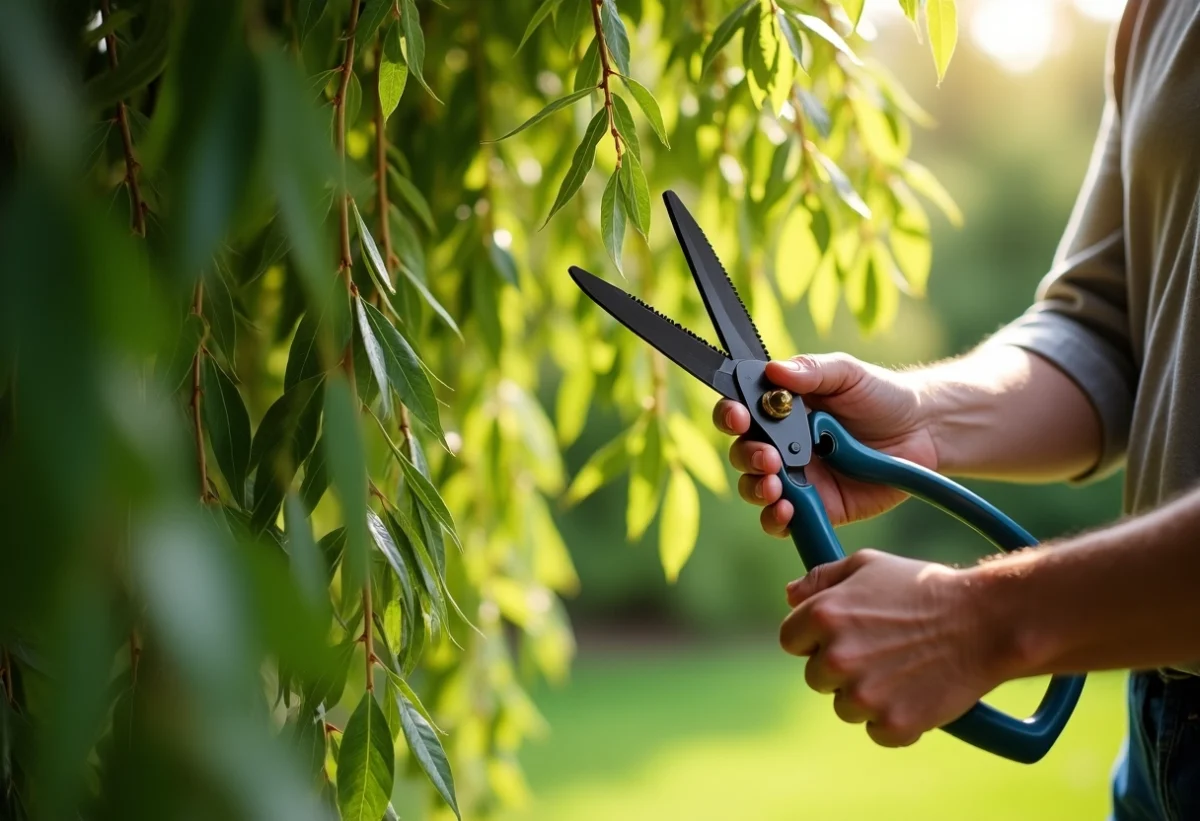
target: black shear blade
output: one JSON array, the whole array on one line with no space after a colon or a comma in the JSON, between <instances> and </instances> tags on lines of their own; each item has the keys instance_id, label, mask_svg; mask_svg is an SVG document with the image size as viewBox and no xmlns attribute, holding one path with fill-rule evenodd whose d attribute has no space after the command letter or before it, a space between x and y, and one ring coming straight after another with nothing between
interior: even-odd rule
<instances>
[{"instance_id":1,"label":"black shear blade","mask_svg":"<svg viewBox=\"0 0 1200 821\"><path fill-rule=\"evenodd\" d=\"M700 227L673 191L667 191L664 195L665 204L675 232L719 339L733 359L747 359L768 360L769 355L756 328L725 270Z\"/></svg>"},{"instance_id":2,"label":"black shear blade","mask_svg":"<svg viewBox=\"0 0 1200 821\"><path fill-rule=\"evenodd\" d=\"M736 399L738 395L732 373L732 363L726 355L632 295L580 268L573 266L569 270L571 277L586 295L617 320L685 370L726 397Z\"/></svg>"}]
</instances>

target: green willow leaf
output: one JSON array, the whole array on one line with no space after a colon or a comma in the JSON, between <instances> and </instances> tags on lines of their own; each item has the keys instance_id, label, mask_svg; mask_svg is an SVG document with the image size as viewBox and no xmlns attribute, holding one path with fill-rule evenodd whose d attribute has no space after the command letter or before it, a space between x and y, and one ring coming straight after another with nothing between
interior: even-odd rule
<instances>
[{"instance_id":1,"label":"green willow leaf","mask_svg":"<svg viewBox=\"0 0 1200 821\"><path fill-rule=\"evenodd\" d=\"M326 12L329 0L298 0L295 13L295 21L297 28L297 38L302 46Z\"/></svg>"},{"instance_id":2,"label":"green willow leaf","mask_svg":"<svg viewBox=\"0 0 1200 821\"><path fill-rule=\"evenodd\" d=\"M240 394L233 382L210 356L205 356L202 374L203 397L201 406L205 425L214 454L225 480L239 505L245 505L245 489L251 450L251 434L249 417Z\"/></svg>"},{"instance_id":3,"label":"green willow leaf","mask_svg":"<svg viewBox=\"0 0 1200 821\"><path fill-rule=\"evenodd\" d=\"M634 459L629 488L629 494L626 514L627 538L631 541L639 540L651 522L657 509L665 467L659 418L652 410L648 415L644 433L642 449Z\"/></svg>"},{"instance_id":4,"label":"green willow leaf","mask_svg":"<svg viewBox=\"0 0 1200 821\"><path fill-rule=\"evenodd\" d=\"M822 19L811 15L796 13L794 17L812 33L825 40L849 59L856 65L862 65L862 62L840 35Z\"/></svg>"},{"instance_id":5,"label":"green willow leaf","mask_svg":"<svg viewBox=\"0 0 1200 821\"><path fill-rule=\"evenodd\" d=\"M957 16L955 0L927 0L925 11L930 44L937 72L939 86L944 77L956 46L957 38Z\"/></svg>"},{"instance_id":6,"label":"green willow leaf","mask_svg":"<svg viewBox=\"0 0 1200 821\"><path fill-rule=\"evenodd\" d=\"M839 0L850 21L852 31L856 29L864 11L866 0Z\"/></svg>"},{"instance_id":7,"label":"green willow leaf","mask_svg":"<svg viewBox=\"0 0 1200 821\"><path fill-rule=\"evenodd\" d=\"M378 515L373 511L367 510L368 528L373 543L393 570L399 583L401 596L400 601L403 619L410 621L419 617L419 606L410 570L392 532Z\"/></svg>"},{"instance_id":8,"label":"green willow leaf","mask_svg":"<svg viewBox=\"0 0 1200 821\"><path fill-rule=\"evenodd\" d=\"M573 90L593 89L600 84L602 66L597 46L597 41L592 39L585 51L576 70L573 86ZM583 0L589 4L590 0Z\"/></svg>"},{"instance_id":9,"label":"green willow leaf","mask_svg":"<svg viewBox=\"0 0 1200 821\"><path fill-rule=\"evenodd\" d=\"M424 509L431 513L441 526L457 541L457 537L452 516L444 501L431 481L423 475L403 451L397 450L396 455L404 476L407 487L411 490Z\"/></svg>"},{"instance_id":10,"label":"green willow leaf","mask_svg":"<svg viewBox=\"0 0 1200 821\"><path fill-rule=\"evenodd\" d=\"M399 269L409 283L417 292L424 302L429 305L447 326L462 340L462 334L458 325L448 311L429 290L425 283L406 265L401 264Z\"/></svg>"},{"instance_id":11,"label":"green willow leaf","mask_svg":"<svg viewBox=\"0 0 1200 821\"><path fill-rule=\"evenodd\" d=\"M622 96L613 92L612 97L614 118L617 129L625 148L635 154L641 160L640 141L637 132L636 125L629 107Z\"/></svg>"},{"instance_id":12,"label":"green willow leaf","mask_svg":"<svg viewBox=\"0 0 1200 821\"><path fill-rule=\"evenodd\" d=\"M417 502L414 496L414 507L421 525L425 543L436 565L439 577L444 577L445 571L445 551L442 526L434 519L432 514ZM408 442L411 461L425 478L432 481L429 465L419 438L413 435Z\"/></svg>"},{"instance_id":13,"label":"green willow leaf","mask_svg":"<svg viewBox=\"0 0 1200 821\"><path fill-rule=\"evenodd\" d=\"M812 151L814 156L829 175L837 193L844 203L863 218L871 219L871 211L856 190L844 171L829 157L818 151Z\"/></svg>"},{"instance_id":14,"label":"green willow leaf","mask_svg":"<svg viewBox=\"0 0 1200 821\"><path fill-rule=\"evenodd\" d=\"M632 78L622 75L621 78L646 117L655 133L666 148L670 148L665 126L659 105L649 90Z\"/></svg>"},{"instance_id":15,"label":"green willow leaf","mask_svg":"<svg viewBox=\"0 0 1200 821\"><path fill-rule=\"evenodd\" d=\"M378 67L377 90L385 124L398 105L406 85L409 72L408 66L404 59L401 44L401 26L397 21L388 25L383 35L383 43L382 58Z\"/></svg>"},{"instance_id":16,"label":"green willow leaf","mask_svg":"<svg viewBox=\"0 0 1200 821\"><path fill-rule=\"evenodd\" d=\"M275 521L286 493L299 466L308 456L315 444L320 423L325 377L315 376L300 382L287 390L267 411L259 425L251 445L249 470L256 471L253 487L253 505L251 527L254 532L261 532Z\"/></svg>"},{"instance_id":17,"label":"green willow leaf","mask_svg":"<svg viewBox=\"0 0 1200 821\"><path fill-rule=\"evenodd\" d=\"M629 432L624 432L595 451L579 471L568 488L564 498L565 505L571 506L586 498L600 488L614 479L630 464L631 458L629 451Z\"/></svg>"},{"instance_id":18,"label":"green willow leaf","mask_svg":"<svg viewBox=\"0 0 1200 821\"><path fill-rule=\"evenodd\" d=\"M343 821L379 821L386 811L394 782L394 750L385 717L372 692L368 691L363 696L345 728L337 760L337 805Z\"/></svg>"},{"instance_id":19,"label":"green willow leaf","mask_svg":"<svg viewBox=\"0 0 1200 821\"><path fill-rule=\"evenodd\" d=\"M488 244L488 256L493 268L499 277L514 287L519 287L519 281L516 261L509 250L501 246L494 240Z\"/></svg>"},{"instance_id":20,"label":"green willow leaf","mask_svg":"<svg viewBox=\"0 0 1200 821\"><path fill-rule=\"evenodd\" d=\"M663 503L659 531L659 547L660 559L668 582L673 583L677 580L680 571L693 551L699 533L700 511L699 499L694 483L682 467L671 470Z\"/></svg>"},{"instance_id":21,"label":"green willow leaf","mask_svg":"<svg viewBox=\"0 0 1200 821\"><path fill-rule=\"evenodd\" d=\"M389 384L388 368L386 359L383 349L372 328L366 313L364 300L359 296L355 301L355 309L360 334L369 364L376 380L381 387ZM380 398L382 411L385 418L390 418L392 414L391 393L387 390L380 390Z\"/></svg>"},{"instance_id":22,"label":"green willow leaf","mask_svg":"<svg viewBox=\"0 0 1200 821\"><path fill-rule=\"evenodd\" d=\"M428 84L423 74L423 65L425 54L425 45L423 32L420 26L419 12L415 0L402 0L401 20L407 49L407 62L411 71L421 85L438 103L442 102Z\"/></svg>"},{"instance_id":23,"label":"green willow leaf","mask_svg":"<svg viewBox=\"0 0 1200 821\"><path fill-rule=\"evenodd\" d=\"M630 57L630 45L627 30L619 15L616 0L603 0L602 30L610 58L616 66L619 73L626 75L630 73L629 61Z\"/></svg>"},{"instance_id":24,"label":"green willow leaf","mask_svg":"<svg viewBox=\"0 0 1200 821\"><path fill-rule=\"evenodd\" d=\"M400 174L394 166L388 165L388 176L392 187L400 196L429 232L431 234L436 234L436 227L429 204L425 197L412 181Z\"/></svg>"},{"instance_id":25,"label":"green willow leaf","mask_svg":"<svg viewBox=\"0 0 1200 821\"><path fill-rule=\"evenodd\" d=\"M401 696L409 701L412 706L438 734L446 734L437 726L432 717L415 692L399 673L389 667L385 669L388 676L388 683L395 691L393 696Z\"/></svg>"},{"instance_id":26,"label":"green willow leaf","mask_svg":"<svg viewBox=\"0 0 1200 821\"><path fill-rule=\"evenodd\" d=\"M317 611L328 604L328 585L323 558L314 540L306 509L298 496L289 492L284 505L288 558L292 577L304 601L312 610Z\"/></svg>"},{"instance_id":27,"label":"green willow leaf","mask_svg":"<svg viewBox=\"0 0 1200 821\"><path fill-rule=\"evenodd\" d=\"M604 190L601 203L601 232L606 251L619 272L623 273L621 260L626 221L623 198L620 193L619 171L614 171Z\"/></svg>"},{"instance_id":28,"label":"green willow leaf","mask_svg":"<svg viewBox=\"0 0 1200 821\"><path fill-rule=\"evenodd\" d=\"M386 381L380 383L389 385L395 390L401 401L409 410L413 417L444 442L444 433L441 426L437 402L431 385L419 358L407 341L384 315L367 302L359 301L368 327L378 341L383 355Z\"/></svg>"},{"instance_id":29,"label":"green willow leaf","mask_svg":"<svg viewBox=\"0 0 1200 821\"><path fill-rule=\"evenodd\" d=\"M361 110L362 96L362 89L361 82L356 73L351 72L350 78L347 84L344 106L344 112L346 127L350 128L356 123Z\"/></svg>"},{"instance_id":30,"label":"green willow leaf","mask_svg":"<svg viewBox=\"0 0 1200 821\"><path fill-rule=\"evenodd\" d=\"M904 181L916 192L924 196L940 209L954 227L961 227L963 220L962 212L947 190L940 183L929 169L912 160L905 160L900 169Z\"/></svg>"},{"instance_id":31,"label":"green willow leaf","mask_svg":"<svg viewBox=\"0 0 1200 821\"><path fill-rule=\"evenodd\" d=\"M796 21L785 13L781 8L775 12L778 24L797 66L804 70L804 39L802 33L798 30Z\"/></svg>"},{"instance_id":32,"label":"green willow leaf","mask_svg":"<svg viewBox=\"0 0 1200 821\"><path fill-rule=\"evenodd\" d=\"M597 89L594 87L587 87L555 100L548 104L537 113L516 128L493 141L484 142L499 142L509 138L544 119L559 110L567 107L593 93Z\"/></svg>"},{"instance_id":33,"label":"green willow leaf","mask_svg":"<svg viewBox=\"0 0 1200 821\"><path fill-rule=\"evenodd\" d=\"M355 202L351 199L351 206L356 221L362 252L377 286L392 294L396 293L384 260L372 235L367 227Z\"/></svg>"},{"instance_id":34,"label":"green willow leaf","mask_svg":"<svg viewBox=\"0 0 1200 821\"><path fill-rule=\"evenodd\" d=\"M516 50L519 53L532 34L545 20L551 13L556 11L562 0L543 0L542 4L536 9L527 26Z\"/></svg>"},{"instance_id":35,"label":"green willow leaf","mask_svg":"<svg viewBox=\"0 0 1200 821\"><path fill-rule=\"evenodd\" d=\"M318 348L318 321L309 313L305 313L298 325L290 346L284 380L285 390L304 380L322 372L320 352Z\"/></svg>"},{"instance_id":36,"label":"green willow leaf","mask_svg":"<svg viewBox=\"0 0 1200 821\"><path fill-rule=\"evenodd\" d=\"M235 373L234 360L237 350L237 332L236 309L233 296L219 266L215 264L207 269L202 278L204 282L204 291L203 310L208 321L212 340L224 355L226 362Z\"/></svg>"},{"instance_id":37,"label":"green willow leaf","mask_svg":"<svg viewBox=\"0 0 1200 821\"><path fill-rule=\"evenodd\" d=\"M712 443L686 415L677 412L668 417L667 430L671 440L675 446L680 461L689 472L708 489L715 494L722 495L728 493L729 487L723 462Z\"/></svg>"},{"instance_id":38,"label":"green willow leaf","mask_svg":"<svg viewBox=\"0 0 1200 821\"><path fill-rule=\"evenodd\" d=\"M363 0L359 15L358 24L355 34L357 41L365 44L370 42L379 28L388 18L389 14L394 14L396 10L396 0Z\"/></svg>"},{"instance_id":39,"label":"green willow leaf","mask_svg":"<svg viewBox=\"0 0 1200 821\"><path fill-rule=\"evenodd\" d=\"M758 0L745 0L718 25L704 52L702 60L702 74L707 72L721 50L728 44L739 29L745 22L746 15L751 7L757 5Z\"/></svg>"},{"instance_id":40,"label":"green willow leaf","mask_svg":"<svg viewBox=\"0 0 1200 821\"><path fill-rule=\"evenodd\" d=\"M313 450L305 464L305 472L300 489L300 497L306 508L310 512L315 509L328 487L329 480L325 457L325 446L323 440L319 440Z\"/></svg>"},{"instance_id":41,"label":"green willow leaf","mask_svg":"<svg viewBox=\"0 0 1200 821\"><path fill-rule=\"evenodd\" d=\"M436 732L431 725L403 694L398 694L398 703L402 729L408 745L421 769L426 773L434 787L454 812L457 817L461 818L456 798L453 777L447 757Z\"/></svg>"},{"instance_id":42,"label":"green willow leaf","mask_svg":"<svg viewBox=\"0 0 1200 821\"><path fill-rule=\"evenodd\" d=\"M648 182L638 156L628 152L623 158L620 170L620 186L626 213L635 227L644 237L650 232L651 210Z\"/></svg>"},{"instance_id":43,"label":"green willow leaf","mask_svg":"<svg viewBox=\"0 0 1200 821\"><path fill-rule=\"evenodd\" d=\"M343 561L343 585L345 589L355 589L367 579L367 472L364 456L363 439L359 424L358 406L344 377L338 372L330 377L325 394L324 433L325 457L332 485L340 503L343 522L346 532L346 543Z\"/></svg>"},{"instance_id":44,"label":"green willow leaf","mask_svg":"<svg viewBox=\"0 0 1200 821\"><path fill-rule=\"evenodd\" d=\"M582 140L577 147L566 175L561 184L555 200L543 226L570 200L579 189L593 166L597 147L608 126L608 111L604 108L600 108L589 123Z\"/></svg>"},{"instance_id":45,"label":"green willow leaf","mask_svg":"<svg viewBox=\"0 0 1200 821\"><path fill-rule=\"evenodd\" d=\"M84 88L89 103L98 110L106 109L144 87L161 74L166 66L170 46L173 40L171 36L172 19L178 6L174 3L154 2L143 6L146 10L141 34L133 44L122 44L121 61L113 70L97 73Z\"/></svg>"},{"instance_id":46,"label":"green willow leaf","mask_svg":"<svg viewBox=\"0 0 1200 821\"><path fill-rule=\"evenodd\" d=\"M906 17L915 24L916 23L920 0L899 0L900 5Z\"/></svg>"},{"instance_id":47,"label":"green willow leaf","mask_svg":"<svg viewBox=\"0 0 1200 821\"><path fill-rule=\"evenodd\" d=\"M190 312L182 323L170 356L165 362L160 360L158 368L164 389L168 393L176 393L190 378L194 360L205 336L207 326L202 317Z\"/></svg>"}]
</instances>

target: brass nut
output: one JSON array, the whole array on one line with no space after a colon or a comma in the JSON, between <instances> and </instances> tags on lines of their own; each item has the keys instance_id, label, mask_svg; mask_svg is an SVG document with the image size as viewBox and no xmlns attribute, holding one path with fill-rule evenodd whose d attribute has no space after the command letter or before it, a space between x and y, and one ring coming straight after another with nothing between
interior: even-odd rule
<instances>
[{"instance_id":1,"label":"brass nut","mask_svg":"<svg viewBox=\"0 0 1200 821\"><path fill-rule=\"evenodd\" d=\"M761 398L761 406L764 412L769 416L776 419L783 419L790 415L793 408L793 395L785 389L774 389L763 394Z\"/></svg>"}]
</instances>

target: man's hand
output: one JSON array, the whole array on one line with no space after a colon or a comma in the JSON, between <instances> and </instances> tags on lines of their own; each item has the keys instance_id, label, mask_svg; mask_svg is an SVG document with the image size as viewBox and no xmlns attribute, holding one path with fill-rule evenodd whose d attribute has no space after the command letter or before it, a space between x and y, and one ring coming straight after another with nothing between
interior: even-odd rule
<instances>
[{"instance_id":1,"label":"man's hand","mask_svg":"<svg viewBox=\"0 0 1200 821\"><path fill-rule=\"evenodd\" d=\"M859 440L871 447L933 469L938 468L938 456L916 382L903 374L870 365L843 354L799 356L787 361L769 363L765 374L772 382L802 396L809 408L831 412ZM733 466L744 474L739 481L739 493L745 500L765 508L760 518L763 529L771 535L786 536L793 511L791 503L780 499L782 486L777 474L783 463L774 447L745 438L750 426L750 414L742 404L724 399L714 407L714 422L721 431L738 436L729 453ZM820 460L815 458L806 470L808 479L816 486L834 526L881 514L903 500L906 495L896 489L853 481L829 471Z\"/></svg>"},{"instance_id":2,"label":"man's hand","mask_svg":"<svg viewBox=\"0 0 1200 821\"><path fill-rule=\"evenodd\" d=\"M782 622L779 642L789 654L809 657L805 672L807 684L820 693L834 693L834 709L842 721L866 724L869 737L882 746L897 747L914 743L922 734L957 718L1004 679L1005 646L996 634L995 622L980 611L987 602L985 592L974 588L972 573L865 549L835 563L819 566L787 587L788 604L794 609Z\"/></svg>"}]
</instances>

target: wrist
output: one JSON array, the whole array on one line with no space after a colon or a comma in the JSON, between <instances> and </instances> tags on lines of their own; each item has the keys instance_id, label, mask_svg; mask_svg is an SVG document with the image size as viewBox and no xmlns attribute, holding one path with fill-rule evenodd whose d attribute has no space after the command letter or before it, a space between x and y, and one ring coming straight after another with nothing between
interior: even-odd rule
<instances>
[{"instance_id":1,"label":"wrist","mask_svg":"<svg viewBox=\"0 0 1200 821\"><path fill-rule=\"evenodd\" d=\"M1008 558L990 561L962 571L980 635L981 665L989 676L999 682L1038 674L1046 670L1053 656L1054 637L1051 627L1038 611L1041 598L1034 589L1038 582L1036 568L1041 551L1028 551Z\"/></svg>"}]
</instances>

